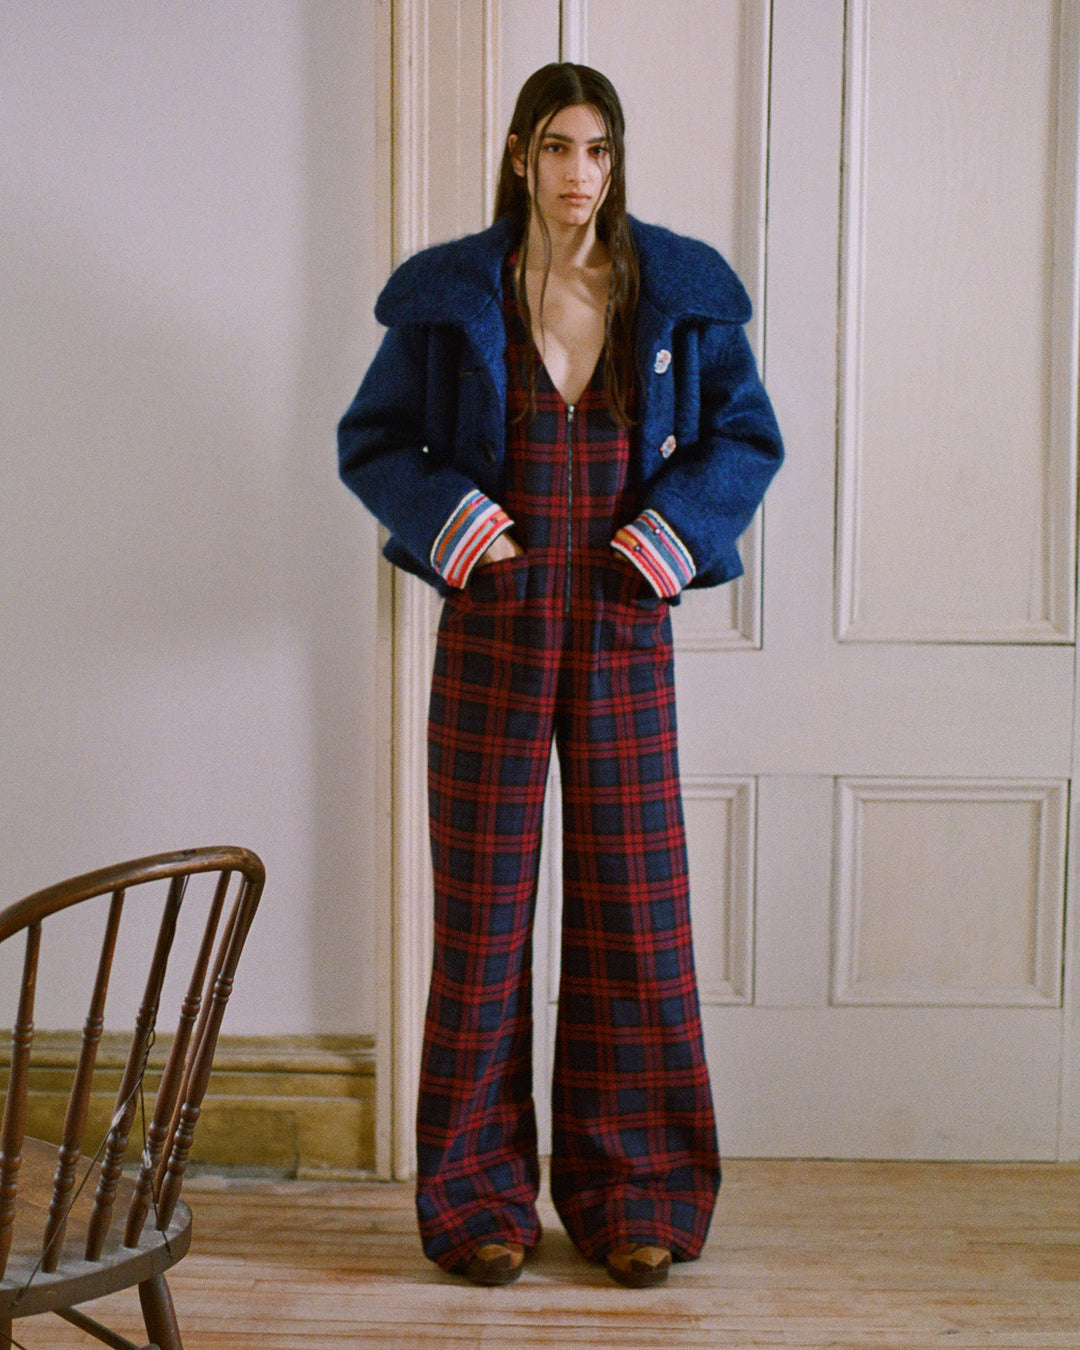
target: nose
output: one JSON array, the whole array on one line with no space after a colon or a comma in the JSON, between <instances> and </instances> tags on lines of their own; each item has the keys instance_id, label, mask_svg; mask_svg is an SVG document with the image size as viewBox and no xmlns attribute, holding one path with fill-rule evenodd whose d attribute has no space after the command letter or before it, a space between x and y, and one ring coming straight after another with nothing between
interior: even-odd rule
<instances>
[{"instance_id":1,"label":"nose","mask_svg":"<svg viewBox=\"0 0 1080 1350\"><path fill-rule=\"evenodd\" d=\"M567 179L572 182L582 181L586 174L587 158L587 152L581 149L577 149L566 156L565 169Z\"/></svg>"}]
</instances>

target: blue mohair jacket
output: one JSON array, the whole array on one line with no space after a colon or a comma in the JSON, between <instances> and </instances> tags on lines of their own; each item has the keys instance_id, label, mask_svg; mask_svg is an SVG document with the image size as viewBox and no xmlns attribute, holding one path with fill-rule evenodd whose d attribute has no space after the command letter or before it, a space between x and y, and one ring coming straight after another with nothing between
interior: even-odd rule
<instances>
[{"instance_id":1,"label":"blue mohair jacket","mask_svg":"<svg viewBox=\"0 0 1080 1350\"><path fill-rule=\"evenodd\" d=\"M375 315L389 329L338 431L340 476L391 533L383 553L390 561L447 591L431 562L432 545L466 494L477 488L499 503L506 441L506 343L501 300L502 270L517 233L506 217L480 233L426 249L404 262L393 274L377 301ZM742 574L735 541L746 528L783 456L779 430L742 327L752 313L749 298L734 272L715 250L701 242L632 219L641 277L636 332L640 387L630 449L638 461L642 511L652 508L676 532L695 562L694 586L714 586Z\"/></svg>"}]
</instances>

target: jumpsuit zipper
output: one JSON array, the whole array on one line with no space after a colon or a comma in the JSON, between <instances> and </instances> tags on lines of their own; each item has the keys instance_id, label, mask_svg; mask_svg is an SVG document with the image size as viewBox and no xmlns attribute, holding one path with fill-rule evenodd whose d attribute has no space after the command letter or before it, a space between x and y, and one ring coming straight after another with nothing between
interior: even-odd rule
<instances>
[{"instance_id":1,"label":"jumpsuit zipper","mask_svg":"<svg viewBox=\"0 0 1080 1350\"><path fill-rule=\"evenodd\" d=\"M573 508L574 501L573 484L574 465L573 442L573 434L575 414L575 404L568 404L566 409L567 469L567 522L566 545L566 571L564 583L564 612L567 616L571 610L572 587L572 568Z\"/></svg>"}]
</instances>

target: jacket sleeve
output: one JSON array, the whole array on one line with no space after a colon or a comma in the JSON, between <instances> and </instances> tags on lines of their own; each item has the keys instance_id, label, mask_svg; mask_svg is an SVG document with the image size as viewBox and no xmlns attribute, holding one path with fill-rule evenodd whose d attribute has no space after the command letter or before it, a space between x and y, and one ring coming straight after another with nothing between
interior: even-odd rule
<instances>
[{"instance_id":1,"label":"jacket sleeve","mask_svg":"<svg viewBox=\"0 0 1080 1350\"><path fill-rule=\"evenodd\" d=\"M731 579L742 572L735 544L752 519L768 485L784 458L779 428L742 326L715 322L702 329L699 350L700 411L697 442L676 445L661 469L647 484L641 514L620 531L612 543L643 571L659 594L673 598L686 584L711 585Z\"/></svg>"},{"instance_id":2,"label":"jacket sleeve","mask_svg":"<svg viewBox=\"0 0 1080 1350\"><path fill-rule=\"evenodd\" d=\"M395 550L404 549L418 574L450 586L464 586L473 565L496 536L513 524L503 510L426 442L425 415L429 382L426 330L404 326L389 328L353 402L338 426L339 471L342 479L391 533Z\"/></svg>"}]
</instances>

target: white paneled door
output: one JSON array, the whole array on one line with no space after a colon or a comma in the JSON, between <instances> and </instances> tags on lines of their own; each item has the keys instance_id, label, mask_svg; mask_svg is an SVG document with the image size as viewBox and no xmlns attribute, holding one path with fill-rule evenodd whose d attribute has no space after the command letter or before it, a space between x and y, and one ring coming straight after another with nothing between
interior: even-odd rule
<instances>
[{"instance_id":1,"label":"white paneled door","mask_svg":"<svg viewBox=\"0 0 1080 1350\"><path fill-rule=\"evenodd\" d=\"M1076 717L1077 0L602 0L413 3L396 8L397 69L424 73L397 108L399 184L424 162L430 211L398 199L399 253L437 237L450 201L457 231L482 224L488 199L483 177L521 77L560 52L611 75L627 106L631 210L714 242L735 264L757 304L753 332L790 455L746 544L747 576L733 588L689 596L676 614L680 730L699 975L723 1147L728 1154L922 1158L1046 1158L1080 1155L1074 952L1065 896ZM427 971L425 879L419 870L398 874L394 1070L398 1170L410 1166L417 1021ZM406 582L397 596L399 853L422 851L422 689L432 607ZM552 838L541 888L537 1067L542 1115L557 981L558 821L552 795ZM474 121L477 164L428 155L455 117Z\"/></svg>"}]
</instances>

